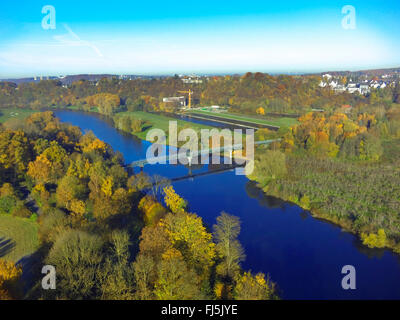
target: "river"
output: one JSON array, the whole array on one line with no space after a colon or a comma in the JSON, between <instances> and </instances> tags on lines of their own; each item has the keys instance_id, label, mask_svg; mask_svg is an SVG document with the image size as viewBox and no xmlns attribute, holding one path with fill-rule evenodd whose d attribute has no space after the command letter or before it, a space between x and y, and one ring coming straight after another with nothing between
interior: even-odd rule
<instances>
[{"instance_id":1,"label":"river","mask_svg":"<svg viewBox=\"0 0 400 320\"><path fill-rule=\"evenodd\" d=\"M210 228L214 224L218 215L223 211L240 217L242 224L239 238L246 252L246 260L242 263L242 267L255 273L260 272L268 273L273 281L278 284L282 299L400 299L400 257L389 250L367 248L353 235L344 231L338 226L311 217L309 213L297 206L263 194L253 183L243 176L235 175L234 170L217 173L179 181L173 183L176 192L189 202L191 212L197 213ZM80 127L84 133L90 129L100 139L111 145L113 149L122 153L126 162L130 162L144 158L149 142L140 140L132 136L123 134L96 115L72 111L55 111L56 116L61 120ZM188 175L188 168L181 165L147 165L143 170L150 174L158 174L171 178ZM341 285L342 277L341 270L344 265L353 265L356 270L356 290L344 290ZM191 173L204 172L213 168L196 166Z\"/></svg>"}]
</instances>

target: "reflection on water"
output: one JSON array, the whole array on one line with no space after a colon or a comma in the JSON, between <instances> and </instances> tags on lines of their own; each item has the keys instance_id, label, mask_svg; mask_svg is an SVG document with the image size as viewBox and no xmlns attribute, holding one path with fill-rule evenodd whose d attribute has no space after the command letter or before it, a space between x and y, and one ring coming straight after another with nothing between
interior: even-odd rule
<instances>
[{"instance_id":1,"label":"reflection on water","mask_svg":"<svg viewBox=\"0 0 400 320\"><path fill-rule=\"evenodd\" d=\"M246 187L246 192L249 197L255 199L257 199L259 204L267 208L272 209L277 208L284 209L286 202L281 199L271 196L267 195L258 187L256 182L252 181L249 180L246 184L245 189Z\"/></svg>"}]
</instances>

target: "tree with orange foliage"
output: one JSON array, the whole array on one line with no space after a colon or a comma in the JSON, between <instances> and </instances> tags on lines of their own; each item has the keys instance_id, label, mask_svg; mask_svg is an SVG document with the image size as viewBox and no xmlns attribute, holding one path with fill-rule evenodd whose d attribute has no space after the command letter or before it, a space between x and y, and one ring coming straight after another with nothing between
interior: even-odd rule
<instances>
[{"instance_id":1,"label":"tree with orange foliage","mask_svg":"<svg viewBox=\"0 0 400 320\"><path fill-rule=\"evenodd\" d=\"M260 107L256 109L256 113L260 115L265 115L265 109L262 107Z\"/></svg>"}]
</instances>

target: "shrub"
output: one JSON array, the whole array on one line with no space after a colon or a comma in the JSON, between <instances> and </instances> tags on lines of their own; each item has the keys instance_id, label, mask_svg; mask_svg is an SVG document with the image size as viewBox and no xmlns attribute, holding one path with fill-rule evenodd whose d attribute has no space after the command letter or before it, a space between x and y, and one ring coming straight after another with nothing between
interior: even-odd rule
<instances>
[{"instance_id":1,"label":"shrub","mask_svg":"<svg viewBox=\"0 0 400 320\"><path fill-rule=\"evenodd\" d=\"M0 214L10 214L14 208L16 204L16 199L12 196L5 196L0 198Z\"/></svg>"},{"instance_id":2,"label":"shrub","mask_svg":"<svg viewBox=\"0 0 400 320\"><path fill-rule=\"evenodd\" d=\"M15 216L23 218L29 218L32 214L32 212L24 205L22 201L18 201L18 202L13 211L12 210L12 215Z\"/></svg>"}]
</instances>

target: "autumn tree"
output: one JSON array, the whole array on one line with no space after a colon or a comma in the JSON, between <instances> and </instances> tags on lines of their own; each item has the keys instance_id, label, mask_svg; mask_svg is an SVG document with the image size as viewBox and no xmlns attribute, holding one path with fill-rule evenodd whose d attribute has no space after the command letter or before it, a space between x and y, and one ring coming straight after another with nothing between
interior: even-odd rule
<instances>
[{"instance_id":1,"label":"autumn tree","mask_svg":"<svg viewBox=\"0 0 400 320\"><path fill-rule=\"evenodd\" d=\"M219 256L222 260L217 269L217 273L225 277L234 278L234 277L240 269L240 262L244 260L245 257L243 248L237 238L240 232L240 222L239 218L228 214L223 211L217 219L217 224L213 226L214 228L214 237L216 244L216 250Z\"/></svg>"},{"instance_id":2,"label":"autumn tree","mask_svg":"<svg viewBox=\"0 0 400 320\"><path fill-rule=\"evenodd\" d=\"M165 194L164 200L168 208L174 213L176 213L185 210L187 205L187 202L176 193L172 186L168 186L163 189L163 190Z\"/></svg>"},{"instance_id":3,"label":"autumn tree","mask_svg":"<svg viewBox=\"0 0 400 320\"><path fill-rule=\"evenodd\" d=\"M199 280L197 275L192 270L188 269L184 260L180 252L174 249L170 249L164 253L158 268L158 279L156 283L154 292L157 299L162 300L189 300L204 299L199 288Z\"/></svg>"},{"instance_id":4,"label":"autumn tree","mask_svg":"<svg viewBox=\"0 0 400 320\"><path fill-rule=\"evenodd\" d=\"M215 250L215 245L212 241L212 235L208 232L204 226L201 218L194 214L181 211L176 212L178 213L170 213L160 220L160 224L165 230L173 246L181 252L183 257L189 268L193 268L200 275L205 275L213 263L216 255Z\"/></svg>"},{"instance_id":5,"label":"autumn tree","mask_svg":"<svg viewBox=\"0 0 400 320\"><path fill-rule=\"evenodd\" d=\"M125 300L134 298L133 291L133 278L129 261L130 256L129 247L131 243L130 241L128 232L124 231L113 231L110 236L110 254L106 255L105 261L99 274L101 285L101 299L112 300Z\"/></svg>"},{"instance_id":6,"label":"autumn tree","mask_svg":"<svg viewBox=\"0 0 400 320\"><path fill-rule=\"evenodd\" d=\"M22 174L26 170L28 162L31 158L31 154L28 142L28 138L24 132L20 131L15 131L7 130L0 133L0 172L2 177L6 178L7 176L12 180L16 180L18 174Z\"/></svg>"},{"instance_id":7,"label":"autumn tree","mask_svg":"<svg viewBox=\"0 0 400 320\"><path fill-rule=\"evenodd\" d=\"M254 170L250 177L251 178L253 177L263 187L267 186L271 182L277 179L284 177L287 173L286 162L286 158L285 154L280 151L267 150L262 152L257 152L255 157L254 164Z\"/></svg>"},{"instance_id":8,"label":"autumn tree","mask_svg":"<svg viewBox=\"0 0 400 320\"><path fill-rule=\"evenodd\" d=\"M15 299L19 297L21 293L21 289L19 285L19 280L21 276L22 272L22 268L19 266L17 266L12 262L0 259L0 300L6 300Z\"/></svg>"},{"instance_id":9,"label":"autumn tree","mask_svg":"<svg viewBox=\"0 0 400 320\"><path fill-rule=\"evenodd\" d=\"M371 248L384 248L387 244L387 238L384 229L379 229L377 233L371 233L369 234L365 233L361 233L361 238L364 244Z\"/></svg>"},{"instance_id":10,"label":"autumn tree","mask_svg":"<svg viewBox=\"0 0 400 320\"><path fill-rule=\"evenodd\" d=\"M55 182L63 175L65 162L67 158L67 154L66 150L57 143L58 142L53 141L48 148L45 149L42 154L37 157L35 161L29 163L28 170L28 175L32 177L38 184L43 183Z\"/></svg>"},{"instance_id":11,"label":"autumn tree","mask_svg":"<svg viewBox=\"0 0 400 320\"><path fill-rule=\"evenodd\" d=\"M98 236L77 230L66 231L59 235L50 251L46 261L47 264L54 265L57 271L57 289L48 293L52 295L55 294L56 298L71 299L91 299L99 297L99 287L101 283L98 272L103 260L103 247L104 243L102 239Z\"/></svg>"},{"instance_id":12,"label":"autumn tree","mask_svg":"<svg viewBox=\"0 0 400 320\"><path fill-rule=\"evenodd\" d=\"M143 215L143 219L146 225L149 225L157 223L166 213L166 209L157 201L152 196L146 195L140 201L138 207L138 209L142 211Z\"/></svg>"},{"instance_id":13,"label":"autumn tree","mask_svg":"<svg viewBox=\"0 0 400 320\"><path fill-rule=\"evenodd\" d=\"M262 107L260 107L256 109L256 113L260 115L265 115L265 109Z\"/></svg>"},{"instance_id":14,"label":"autumn tree","mask_svg":"<svg viewBox=\"0 0 400 320\"><path fill-rule=\"evenodd\" d=\"M71 206L74 200L80 200L84 199L85 194L87 191L86 187L77 177L69 175L65 175L59 182L56 191L56 197L57 205L61 207L68 208L66 209L71 210Z\"/></svg>"},{"instance_id":15,"label":"autumn tree","mask_svg":"<svg viewBox=\"0 0 400 320\"><path fill-rule=\"evenodd\" d=\"M150 255L140 254L136 257L136 261L133 264L133 268L136 286L135 298L139 300L150 300L154 298L153 289L154 291L154 285L156 277L155 272L155 263L153 259Z\"/></svg>"},{"instance_id":16,"label":"autumn tree","mask_svg":"<svg viewBox=\"0 0 400 320\"><path fill-rule=\"evenodd\" d=\"M234 290L234 295L235 299L240 300L268 300L276 298L275 291L275 284L270 282L268 278L266 281L264 274L260 273L253 275L249 272L244 272L243 274L238 276Z\"/></svg>"},{"instance_id":17,"label":"autumn tree","mask_svg":"<svg viewBox=\"0 0 400 320\"><path fill-rule=\"evenodd\" d=\"M86 99L87 104L91 107L96 106L98 107L100 113L107 115L112 115L117 109L120 105L121 101L119 96L115 94L105 93L100 93L92 96L88 96Z\"/></svg>"},{"instance_id":18,"label":"autumn tree","mask_svg":"<svg viewBox=\"0 0 400 320\"><path fill-rule=\"evenodd\" d=\"M127 186L131 192L138 192L144 190L144 189L149 187L150 183L150 178L143 172L138 173L140 174L135 174L129 177L128 181L127 182Z\"/></svg>"}]
</instances>

